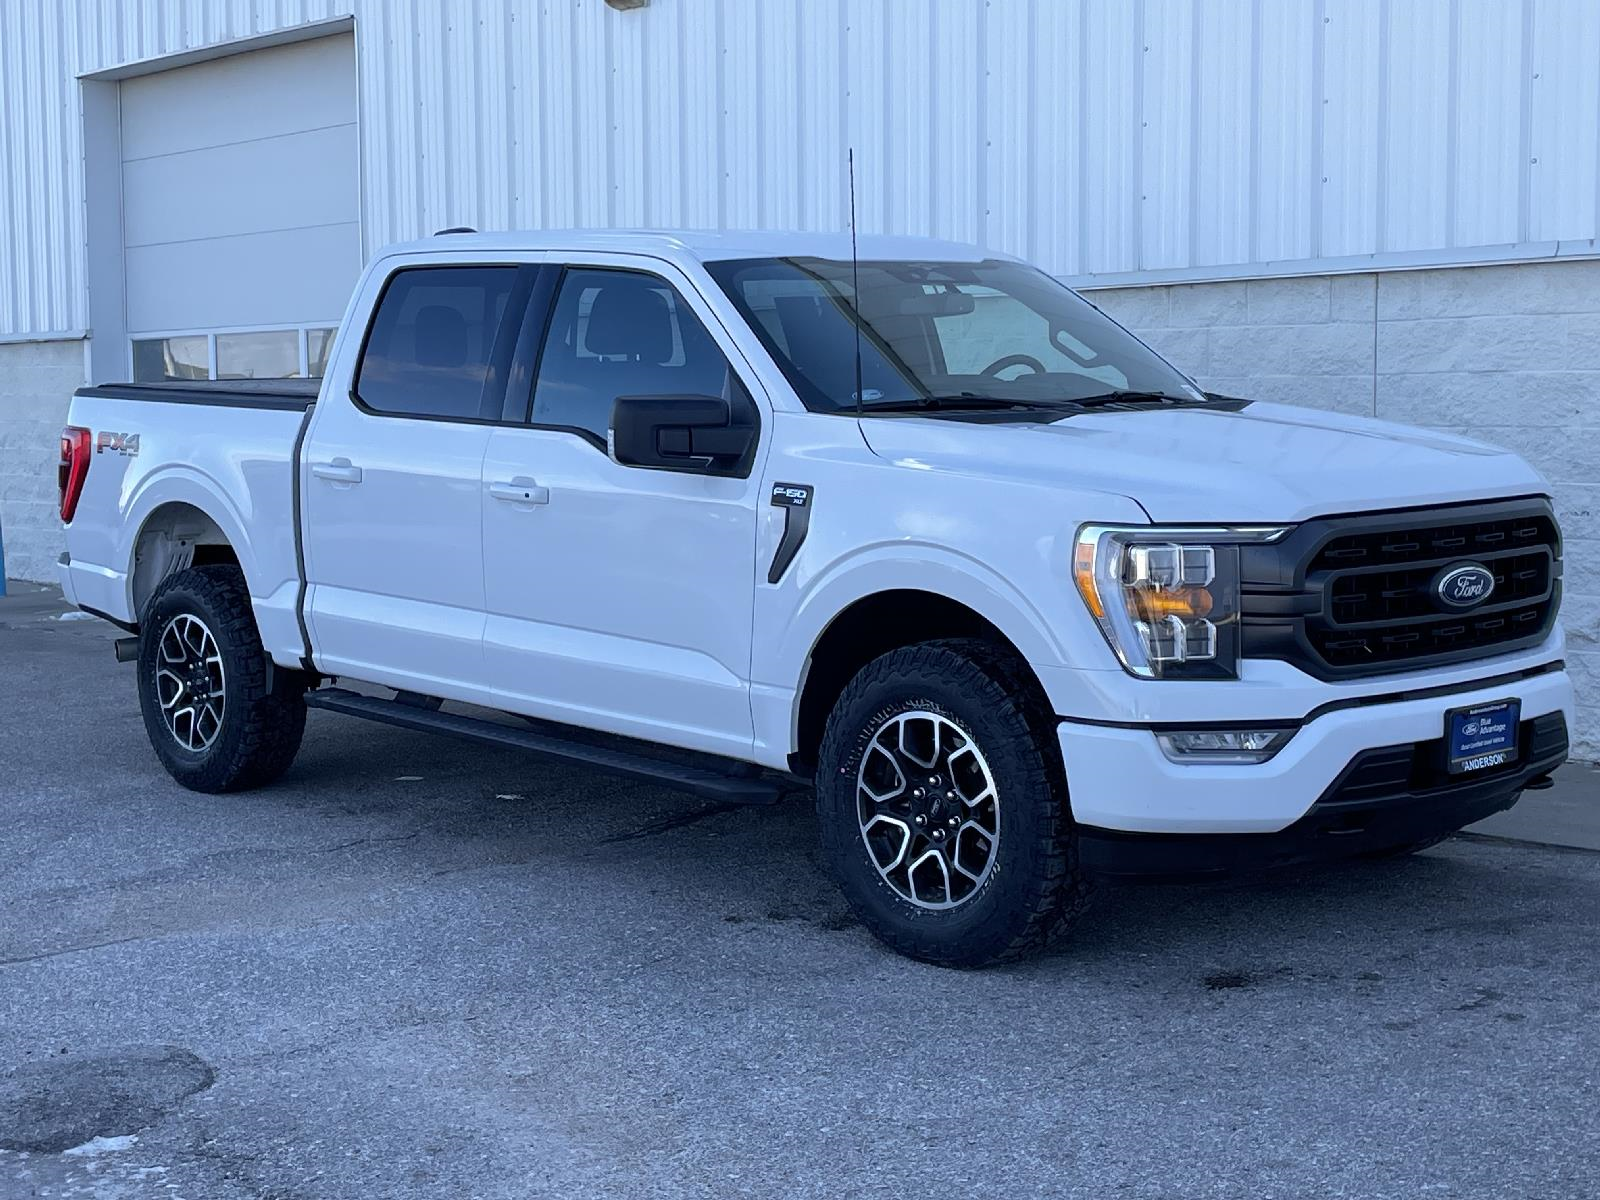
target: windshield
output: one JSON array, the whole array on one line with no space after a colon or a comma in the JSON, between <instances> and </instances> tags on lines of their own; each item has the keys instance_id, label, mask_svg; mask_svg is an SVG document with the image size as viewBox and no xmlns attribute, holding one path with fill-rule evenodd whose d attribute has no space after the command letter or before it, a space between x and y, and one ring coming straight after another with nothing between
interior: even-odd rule
<instances>
[{"instance_id":1,"label":"windshield","mask_svg":"<svg viewBox=\"0 0 1600 1200\"><path fill-rule=\"evenodd\" d=\"M859 303L849 261L799 258L710 261L706 267L760 337L808 409L824 412L853 411L856 406L854 304L861 311L862 409L907 407L934 401L956 408L963 399L1045 404L1130 392L1200 401L1204 396L1189 380L1060 282L1034 268L1001 259L964 263L870 261L858 264Z\"/></svg>"}]
</instances>

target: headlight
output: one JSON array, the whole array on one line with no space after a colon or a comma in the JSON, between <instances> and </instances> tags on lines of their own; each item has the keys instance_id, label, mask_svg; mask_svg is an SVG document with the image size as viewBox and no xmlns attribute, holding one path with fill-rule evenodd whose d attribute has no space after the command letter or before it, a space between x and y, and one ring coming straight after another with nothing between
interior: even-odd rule
<instances>
[{"instance_id":1,"label":"headlight","mask_svg":"<svg viewBox=\"0 0 1600 1200\"><path fill-rule=\"evenodd\" d=\"M1126 671L1143 678L1236 678L1239 640L1239 544L1275 540L1287 531L1283 528L1111 527L1086 525L1079 531L1073 565L1076 587Z\"/></svg>"}]
</instances>

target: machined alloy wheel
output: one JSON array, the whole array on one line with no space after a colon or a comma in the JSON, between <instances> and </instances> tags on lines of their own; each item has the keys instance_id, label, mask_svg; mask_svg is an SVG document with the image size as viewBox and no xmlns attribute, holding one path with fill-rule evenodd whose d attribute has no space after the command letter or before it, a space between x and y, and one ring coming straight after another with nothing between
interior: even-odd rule
<instances>
[{"instance_id":1,"label":"machined alloy wheel","mask_svg":"<svg viewBox=\"0 0 1600 1200\"><path fill-rule=\"evenodd\" d=\"M816 795L824 860L861 924L892 948L917 959L948 966L973 967L1034 952L1068 927L1087 899L1087 882L1077 866L1075 830L1068 805L1055 718L1025 662L1005 645L973 638L950 638L898 647L866 663L842 690L829 716L817 754Z\"/></svg>"},{"instance_id":2,"label":"machined alloy wheel","mask_svg":"<svg viewBox=\"0 0 1600 1200\"><path fill-rule=\"evenodd\" d=\"M922 909L953 909L969 899L987 880L994 867L999 846L999 795L992 771L972 735L956 721L940 713L918 710L891 715L873 734L861 758L856 781L857 808L863 842L878 873L901 898Z\"/></svg>"},{"instance_id":3,"label":"machined alloy wheel","mask_svg":"<svg viewBox=\"0 0 1600 1200\"><path fill-rule=\"evenodd\" d=\"M239 568L232 563L212 563L176 572L161 581L141 611L137 680L140 708L152 748L166 770L183 786L205 793L236 791L268 783L288 769L300 744L305 724L304 692L310 680L301 672L274 665L262 646L247 585Z\"/></svg>"},{"instance_id":4,"label":"machined alloy wheel","mask_svg":"<svg viewBox=\"0 0 1600 1200\"><path fill-rule=\"evenodd\" d=\"M159 636L156 686L162 717L167 730L182 748L193 753L204 752L215 742L222 729L225 709L226 676L223 660L214 634L200 618L184 612L170 619Z\"/></svg>"}]
</instances>

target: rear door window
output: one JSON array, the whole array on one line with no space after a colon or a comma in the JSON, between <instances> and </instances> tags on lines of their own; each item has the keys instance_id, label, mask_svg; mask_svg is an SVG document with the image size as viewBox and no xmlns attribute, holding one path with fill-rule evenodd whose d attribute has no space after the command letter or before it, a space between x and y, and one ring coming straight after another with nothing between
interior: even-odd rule
<instances>
[{"instance_id":1,"label":"rear door window","mask_svg":"<svg viewBox=\"0 0 1600 1200\"><path fill-rule=\"evenodd\" d=\"M533 274L511 265L401 269L391 277L379 301L358 368L355 387L357 399L367 409L378 414L452 420L498 420L501 415L501 392L517 324Z\"/></svg>"}]
</instances>

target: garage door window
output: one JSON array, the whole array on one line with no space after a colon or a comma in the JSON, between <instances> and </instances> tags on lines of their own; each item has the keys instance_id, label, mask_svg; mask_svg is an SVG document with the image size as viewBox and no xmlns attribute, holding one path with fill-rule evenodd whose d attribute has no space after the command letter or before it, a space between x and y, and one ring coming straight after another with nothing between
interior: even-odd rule
<instances>
[{"instance_id":1,"label":"garage door window","mask_svg":"<svg viewBox=\"0 0 1600 1200\"><path fill-rule=\"evenodd\" d=\"M308 374L312 377L321 377L325 375L333 344L336 328L316 328L306 330Z\"/></svg>"},{"instance_id":2,"label":"garage door window","mask_svg":"<svg viewBox=\"0 0 1600 1200\"><path fill-rule=\"evenodd\" d=\"M133 380L140 382L161 382L170 380L320 378L325 374L336 329L321 325L310 327L186 333L131 339Z\"/></svg>"},{"instance_id":3,"label":"garage door window","mask_svg":"<svg viewBox=\"0 0 1600 1200\"><path fill-rule=\"evenodd\" d=\"M224 334L217 337L217 379L277 379L298 377L301 373L299 332L292 330Z\"/></svg>"},{"instance_id":4,"label":"garage door window","mask_svg":"<svg viewBox=\"0 0 1600 1200\"><path fill-rule=\"evenodd\" d=\"M159 382L167 380L196 379L210 379L210 340L206 335L137 340L133 341L133 375L137 382Z\"/></svg>"}]
</instances>

